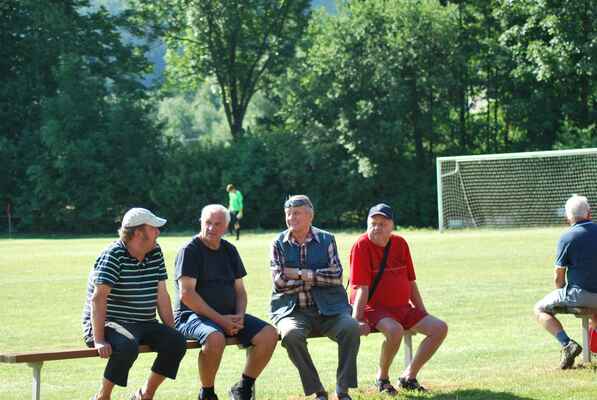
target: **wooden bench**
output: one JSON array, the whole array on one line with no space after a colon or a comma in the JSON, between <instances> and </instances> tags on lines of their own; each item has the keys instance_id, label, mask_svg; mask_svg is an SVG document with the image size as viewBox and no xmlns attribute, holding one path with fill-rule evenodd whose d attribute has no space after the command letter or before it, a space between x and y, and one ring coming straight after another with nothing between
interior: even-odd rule
<instances>
[{"instance_id":1,"label":"wooden bench","mask_svg":"<svg viewBox=\"0 0 597 400\"><path fill-rule=\"evenodd\" d=\"M41 370L44 362L62 360L94 357L98 357L97 349L91 348L78 348L76 349L70 349L51 351L42 351L22 353L0 353L0 363L9 363L13 364L20 363L27 363L33 370L32 400L40 400L41 386ZM413 332L406 331L403 339L404 345L405 366L408 366L412 360L412 338ZM193 349L202 347L196 340L187 340L187 349ZM141 345L139 348L139 353L148 353L154 351L147 345ZM226 338L226 345L239 345L238 338ZM310 338L316 338L322 336L310 336Z\"/></svg>"},{"instance_id":2,"label":"wooden bench","mask_svg":"<svg viewBox=\"0 0 597 400\"><path fill-rule=\"evenodd\" d=\"M597 309L590 308L584 307L559 307L554 309L555 314L571 314L581 319L582 341L582 354L584 363L591 363L591 353L589 339L589 319L593 314L597 314Z\"/></svg>"}]
</instances>

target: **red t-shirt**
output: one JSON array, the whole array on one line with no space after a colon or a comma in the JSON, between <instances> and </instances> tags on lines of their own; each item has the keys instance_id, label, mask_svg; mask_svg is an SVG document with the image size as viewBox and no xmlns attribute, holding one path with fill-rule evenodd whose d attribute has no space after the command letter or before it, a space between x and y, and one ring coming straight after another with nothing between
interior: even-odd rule
<instances>
[{"instance_id":1,"label":"red t-shirt","mask_svg":"<svg viewBox=\"0 0 597 400\"><path fill-rule=\"evenodd\" d=\"M392 234L391 239L391 246L384 271L373 296L368 303L371 307L377 304L389 307L408 305L411 295L410 281L417 280L407 242L400 236ZM351 303L354 303L355 287L361 285L370 286L379 270L385 247L378 246L371 242L366 233L361 235L351 249L350 258Z\"/></svg>"}]
</instances>

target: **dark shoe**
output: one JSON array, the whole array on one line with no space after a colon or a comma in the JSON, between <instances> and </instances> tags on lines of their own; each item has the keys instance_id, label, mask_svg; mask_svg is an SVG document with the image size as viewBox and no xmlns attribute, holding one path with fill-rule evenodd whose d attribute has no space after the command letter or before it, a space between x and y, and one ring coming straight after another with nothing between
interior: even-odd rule
<instances>
[{"instance_id":1,"label":"dark shoe","mask_svg":"<svg viewBox=\"0 0 597 400\"><path fill-rule=\"evenodd\" d=\"M561 350L561 354L560 369L568 369L572 367L574 363L575 358L582 352L582 347L578 343L573 340L569 340L571 341L565 346Z\"/></svg>"},{"instance_id":2,"label":"dark shoe","mask_svg":"<svg viewBox=\"0 0 597 400\"><path fill-rule=\"evenodd\" d=\"M398 382L398 386L402 389L411 391L426 392L427 392L427 389L420 385L416 378L408 379L401 377Z\"/></svg>"},{"instance_id":3,"label":"dark shoe","mask_svg":"<svg viewBox=\"0 0 597 400\"><path fill-rule=\"evenodd\" d=\"M327 392L323 391L321 392L317 392L315 395L315 400L328 400L328 396Z\"/></svg>"},{"instance_id":4,"label":"dark shoe","mask_svg":"<svg viewBox=\"0 0 597 400\"><path fill-rule=\"evenodd\" d=\"M375 386L380 393L384 393L393 396L397 395L397 391L391 383L389 379L377 379L375 383Z\"/></svg>"},{"instance_id":5,"label":"dark shoe","mask_svg":"<svg viewBox=\"0 0 597 400\"><path fill-rule=\"evenodd\" d=\"M203 389L201 389L198 396L198 400L219 400L217 395L214 393L212 394L204 392Z\"/></svg>"},{"instance_id":6,"label":"dark shoe","mask_svg":"<svg viewBox=\"0 0 597 400\"><path fill-rule=\"evenodd\" d=\"M240 381L233 386L231 388L229 392L229 398L232 400L252 400L254 397L254 392L253 388L248 388L244 386Z\"/></svg>"},{"instance_id":7,"label":"dark shoe","mask_svg":"<svg viewBox=\"0 0 597 400\"><path fill-rule=\"evenodd\" d=\"M348 393L337 393L337 399L340 400L352 400Z\"/></svg>"}]
</instances>

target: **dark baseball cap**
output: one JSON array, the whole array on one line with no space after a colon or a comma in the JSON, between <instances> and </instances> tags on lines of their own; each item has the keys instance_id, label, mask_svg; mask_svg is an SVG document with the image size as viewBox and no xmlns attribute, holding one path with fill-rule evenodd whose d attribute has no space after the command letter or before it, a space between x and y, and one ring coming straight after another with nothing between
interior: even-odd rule
<instances>
[{"instance_id":1,"label":"dark baseball cap","mask_svg":"<svg viewBox=\"0 0 597 400\"><path fill-rule=\"evenodd\" d=\"M368 219L369 218L376 215L380 215L386 218L393 220L394 218L394 213L391 207L388 205L384 203L380 203L370 208L368 215Z\"/></svg>"}]
</instances>

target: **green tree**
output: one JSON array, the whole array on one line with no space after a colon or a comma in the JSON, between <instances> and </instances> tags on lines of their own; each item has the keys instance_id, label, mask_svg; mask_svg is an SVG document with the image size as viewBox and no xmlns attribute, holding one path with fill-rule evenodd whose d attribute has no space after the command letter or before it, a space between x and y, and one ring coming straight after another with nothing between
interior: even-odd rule
<instances>
[{"instance_id":1,"label":"green tree","mask_svg":"<svg viewBox=\"0 0 597 400\"><path fill-rule=\"evenodd\" d=\"M504 28L501 40L510 53L515 65L512 71L512 101L506 107L509 115L526 133L527 139L525 148L551 149L558 140L562 126L572 124L582 130L594 125L597 120L595 105L597 93L594 77L597 73L597 19L597 3L589 0L583 1L561 0L553 1L525 0L502 6L499 11Z\"/></svg>"},{"instance_id":2,"label":"green tree","mask_svg":"<svg viewBox=\"0 0 597 400\"><path fill-rule=\"evenodd\" d=\"M340 146L344 149L328 155L336 158L338 165L358 164L346 174L333 169L322 172L342 177L345 210L363 214L373 202L383 200L397 204L403 223L418 225L431 224L433 216L433 157L439 151L443 151L452 139L451 119L453 108L449 95L454 75L457 14L451 9L440 8L436 1L421 2L372 0L347 3L340 7L338 17L320 16L309 32L310 46L281 83L279 89L282 107L280 116L288 131L299 133L311 144L311 148Z\"/></svg>"},{"instance_id":3,"label":"green tree","mask_svg":"<svg viewBox=\"0 0 597 400\"><path fill-rule=\"evenodd\" d=\"M139 21L150 22L155 34L163 35L168 46L169 76L188 90L202 83L207 76L214 76L218 84L225 114L233 140L238 140L243 134L243 123L250 102L256 92L265 88L273 77L283 72L295 53L295 47L307 25L310 15L309 0L136 0L136 7L140 12Z\"/></svg>"},{"instance_id":4,"label":"green tree","mask_svg":"<svg viewBox=\"0 0 597 400\"><path fill-rule=\"evenodd\" d=\"M141 49L122 44L120 31L128 28L125 16L110 16L105 9L90 11L88 1L24 1L2 3L0 18L3 36L8 38L0 66L8 78L0 82L1 109L7 118L0 120L2 152L13 152L7 159L8 179L2 182L3 192L15 205L15 211L22 219L22 228L38 231L76 231L108 228L127 205L151 202L150 184L159 173L159 134L148 117L150 111L141 78L148 66Z\"/></svg>"}]
</instances>

